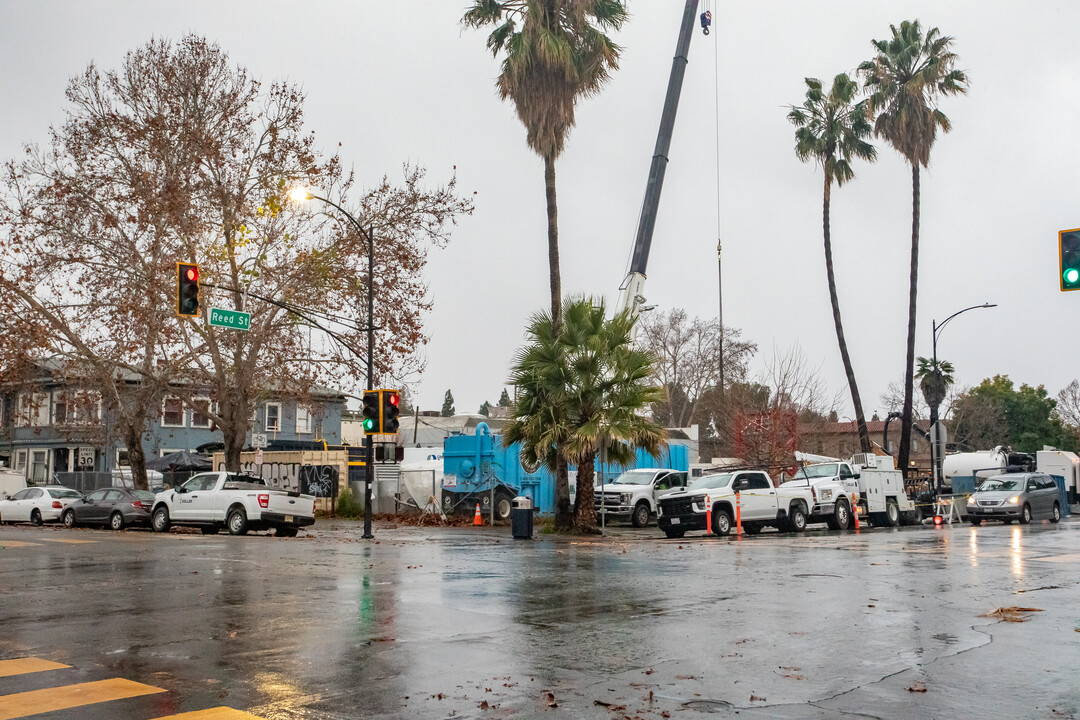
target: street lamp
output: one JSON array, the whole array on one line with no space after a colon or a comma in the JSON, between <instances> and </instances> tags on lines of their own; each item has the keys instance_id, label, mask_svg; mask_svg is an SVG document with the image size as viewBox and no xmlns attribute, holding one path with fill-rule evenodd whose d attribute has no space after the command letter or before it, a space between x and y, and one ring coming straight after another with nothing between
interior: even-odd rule
<instances>
[{"instance_id":1,"label":"street lamp","mask_svg":"<svg viewBox=\"0 0 1080 720\"><path fill-rule=\"evenodd\" d=\"M935 494L940 494L942 481L941 474L941 453L938 444L939 432L937 427L939 400L935 397L930 409L931 438L930 443L932 469ZM946 318L943 322L939 324L932 320L933 343L932 341L933 371L940 380L941 373L938 365L937 352L937 343L938 337L947 323L959 315L974 309L983 309L997 307L997 304L985 303L984 304L968 307L954 313Z\"/></svg>"},{"instance_id":2,"label":"street lamp","mask_svg":"<svg viewBox=\"0 0 1080 720\"><path fill-rule=\"evenodd\" d=\"M366 363L367 389L373 390L374 323L373 318L373 277L374 253L373 233L369 227L366 231L352 214L336 203L326 198L314 194L304 187L296 187L289 191L290 198L298 203L310 200L318 200L340 211L351 223L358 233L368 241L368 262L367 335L368 347ZM365 494L364 530L362 538L370 539L374 537L371 530L372 520L372 498L371 487L373 482L374 444L372 435L366 435Z\"/></svg>"}]
</instances>

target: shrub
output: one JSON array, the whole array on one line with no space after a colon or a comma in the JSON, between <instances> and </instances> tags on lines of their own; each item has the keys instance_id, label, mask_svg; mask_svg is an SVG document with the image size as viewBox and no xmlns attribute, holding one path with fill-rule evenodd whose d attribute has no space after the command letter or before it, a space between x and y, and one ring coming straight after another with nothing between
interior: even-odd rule
<instances>
[{"instance_id":1,"label":"shrub","mask_svg":"<svg viewBox=\"0 0 1080 720\"><path fill-rule=\"evenodd\" d=\"M363 509L361 505L353 494L350 489L346 488L341 491L336 499L335 508L335 516L350 519L359 519L363 514Z\"/></svg>"}]
</instances>

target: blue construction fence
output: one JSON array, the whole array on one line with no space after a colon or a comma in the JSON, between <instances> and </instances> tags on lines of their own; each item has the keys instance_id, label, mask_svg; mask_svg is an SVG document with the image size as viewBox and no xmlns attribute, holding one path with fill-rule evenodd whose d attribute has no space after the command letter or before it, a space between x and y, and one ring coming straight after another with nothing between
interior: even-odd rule
<instances>
[{"instance_id":1,"label":"blue construction fence","mask_svg":"<svg viewBox=\"0 0 1080 720\"><path fill-rule=\"evenodd\" d=\"M530 473L520 463L520 444L503 448L500 436L489 434L486 425L482 424L475 435L450 436L444 442L444 474L457 477L456 490L482 492L494 483L504 485L531 499L541 514L554 513L554 475L542 467ZM634 464L624 468L612 464L602 467L599 458L595 464L596 482L600 483L602 478L609 482L626 469L637 468L669 468L686 472L689 467L689 449L682 445L668 445L657 459L642 450L638 451ZM571 496L576 489L576 466L571 466Z\"/></svg>"}]
</instances>

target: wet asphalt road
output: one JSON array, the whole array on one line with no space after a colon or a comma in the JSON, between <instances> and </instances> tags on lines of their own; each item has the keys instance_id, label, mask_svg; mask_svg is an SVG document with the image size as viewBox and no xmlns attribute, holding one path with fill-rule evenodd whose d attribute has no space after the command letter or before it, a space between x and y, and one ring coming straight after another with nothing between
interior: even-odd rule
<instances>
[{"instance_id":1,"label":"wet asphalt road","mask_svg":"<svg viewBox=\"0 0 1080 720\"><path fill-rule=\"evenodd\" d=\"M506 529L375 527L377 541L361 541L358 525L319 522L309 538L286 539L20 527L0 527L0 660L35 656L71 667L0 677L0 718L17 717L3 699L17 693L117 678L150 686L149 694L79 706L34 717L147 720L224 705L263 718L824 718L846 716L896 718L1055 718L1080 716L1080 524L927 528L786 536L770 532L742 540L690 537L677 541L660 540L658 531L617 528L605 539L540 536L534 541L512 541ZM1008 605L1041 609L1020 624L979 616Z\"/></svg>"}]
</instances>

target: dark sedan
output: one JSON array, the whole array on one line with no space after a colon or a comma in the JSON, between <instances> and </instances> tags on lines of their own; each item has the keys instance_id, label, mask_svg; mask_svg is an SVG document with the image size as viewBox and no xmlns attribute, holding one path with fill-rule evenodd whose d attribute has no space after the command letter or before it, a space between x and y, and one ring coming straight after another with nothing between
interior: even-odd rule
<instances>
[{"instance_id":1,"label":"dark sedan","mask_svg":"<svg viewBox=\"0 0 1080 720\"><path fill-rule=\"evenodd\" d=\"M79 525L107 525L114 530L120 530L129 525L149 526L154 498L154 494L148 491L120 488L104 488L92 492L82 499L71 503L61 517L65 526L70 528Z\"/></svg>"}]
</instances>

